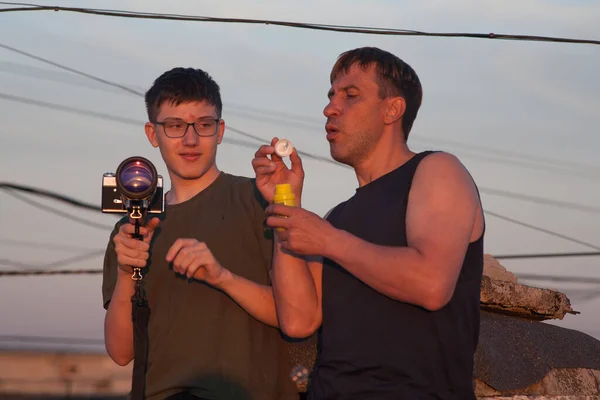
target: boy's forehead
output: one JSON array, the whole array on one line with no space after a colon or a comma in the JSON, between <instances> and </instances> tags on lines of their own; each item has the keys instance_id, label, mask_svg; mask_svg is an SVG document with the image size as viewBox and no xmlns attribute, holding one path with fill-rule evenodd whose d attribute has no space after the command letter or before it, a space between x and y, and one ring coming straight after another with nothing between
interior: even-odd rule
<instances>
[{"instance_id":1,"label":"boy's forehead","mask_svg":"<svg viewBox=\"0 0 600 400\"><path fill-rule=\"evenodd\" d=\"M216 113L216 107L204 100L200 101L196 101L184 102L179 103L171 99L167 99L160 105L159 110L159 114L169 113L186 114L193 113L191 114L201 113L207 115L211 115Z\"/></svg>"}]
</instances>

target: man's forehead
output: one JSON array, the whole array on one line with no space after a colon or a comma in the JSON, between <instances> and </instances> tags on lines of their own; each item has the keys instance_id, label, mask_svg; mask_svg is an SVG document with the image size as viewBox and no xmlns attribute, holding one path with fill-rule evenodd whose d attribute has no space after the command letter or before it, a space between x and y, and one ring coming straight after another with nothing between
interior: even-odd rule
<instances>
[{"instance_id":1,"label":"man's forehead","mask_svg":"<svg viewBox=\"0 0 600 400\"><path fill-rule=\"evenodd\" d=\"M375 66L371 65L364 67L356 63L349 67L347 71L340 71L335 77L332 83L332 87L337 88L343 88L349 85L359 85L363 86L371 82L376 84Z\"/></svg>"}]
</instances>

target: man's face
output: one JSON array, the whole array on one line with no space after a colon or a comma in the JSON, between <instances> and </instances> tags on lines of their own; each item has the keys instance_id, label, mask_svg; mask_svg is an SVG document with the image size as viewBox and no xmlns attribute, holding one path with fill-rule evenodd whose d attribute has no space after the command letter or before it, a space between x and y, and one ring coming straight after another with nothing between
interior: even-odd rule
<instances>
[{"instance_id":1,"label":"man's face","mask_svg":"<svg viewBox=\"0 0 600 400\"><path fill-rule=\"evenodd\" d=\"M211 136L201 137L196 134L193 126L189 126L183 137L175 138L166 136L165 126L160 124L147 123L145 129L149 140L152 145L159 148L170 175L172 181L181 180L190 180L199 179L216 166L216 156L217 146L221 143L224 131L224 122L220 119L214 127L215 134ZM184 126L180 123L192 123L198 121L217 119L217 112L214 106L204 102L191 102L173 105L168 102L163 103L160 108L155 122L170 124L171 127Z\"/></svg>"},{"instance_id":2,"label":"man's face","mask_svg":"<svg viewBox=\"0 0 600 400\"><path fill-rule=\"evenodd\" d=\"M323 112L327 118L326 129L331 155L337 161L352 166L356 166L370 155L383 133L384 125L383 118L385 111L385 102L379 96L379 90L374 65L365 70L356 64L349 69L347 74L339 75L334 81L328 94L329 102Z\"/></svg>"}]
</instances>

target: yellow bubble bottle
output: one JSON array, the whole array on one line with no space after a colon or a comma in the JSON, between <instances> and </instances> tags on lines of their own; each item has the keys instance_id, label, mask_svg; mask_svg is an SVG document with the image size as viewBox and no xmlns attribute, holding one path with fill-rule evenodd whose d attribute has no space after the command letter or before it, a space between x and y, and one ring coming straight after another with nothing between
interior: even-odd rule
<instances>
[{"instance_id":1,"label":"yellow bubble bottle","mask_svg":"<svg viewBox=\"0 0 600 400\"><path fill-rule=\"evenodd\" d=\"M291 185L286 183L287 184L278 184L275 186L274 203L277 204L282 204L288 206L295 206L295 196L292 190ZM283 228L277 228L278 231L282 231L286 229Z\"/></svg>"}]
</instances>

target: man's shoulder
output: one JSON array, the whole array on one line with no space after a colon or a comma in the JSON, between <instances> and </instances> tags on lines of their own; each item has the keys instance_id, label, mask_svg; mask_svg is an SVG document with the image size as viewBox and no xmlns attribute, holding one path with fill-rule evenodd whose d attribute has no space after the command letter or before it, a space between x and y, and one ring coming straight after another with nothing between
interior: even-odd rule
<instances>
[{"instance_id":1,"label":"man's shoulder","mask_svg":"<svg viewBox=\"0 0 600 400\"><path fill-rule=\"evenodd\" d=\"M455 155L445 151L438 150L434 151L430 151L422 153L422 158L419 164L420 168L426 167L430 171L438 170L453 169L459 168L465 170L466 169L458 157Z\"/></svg>"}]
</instances>

